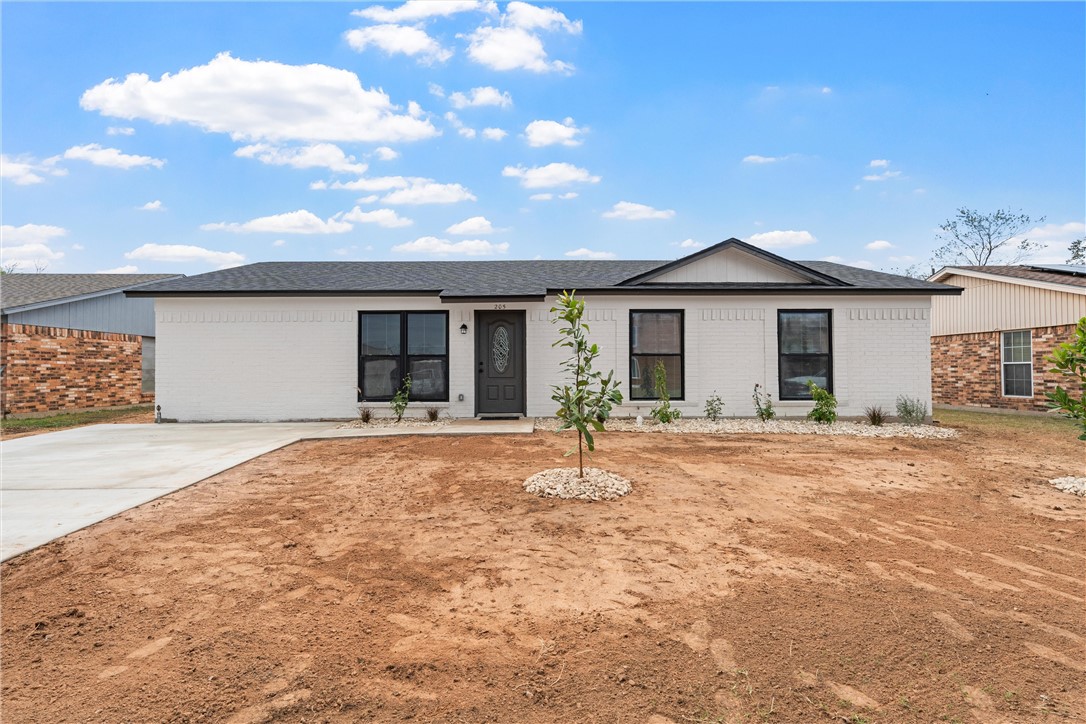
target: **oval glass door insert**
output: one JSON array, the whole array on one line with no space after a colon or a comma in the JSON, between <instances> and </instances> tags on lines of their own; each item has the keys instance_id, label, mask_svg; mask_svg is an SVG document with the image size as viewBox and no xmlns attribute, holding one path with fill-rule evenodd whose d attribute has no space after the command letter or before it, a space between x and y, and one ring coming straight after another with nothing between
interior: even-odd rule
<instances>
[{"instance_id":1,"label":"oval glass door insert","mask_svg":"<svg viewBox=\"0 0 1086 724\"><path fill-rule=\"evenodd\" d=\"M508 331L505 326L500 326L495 329L492 340L492 360L495 371L499 373L504 373L508 367L510 356L510 340Z\"/></svg>"}]
</instances>

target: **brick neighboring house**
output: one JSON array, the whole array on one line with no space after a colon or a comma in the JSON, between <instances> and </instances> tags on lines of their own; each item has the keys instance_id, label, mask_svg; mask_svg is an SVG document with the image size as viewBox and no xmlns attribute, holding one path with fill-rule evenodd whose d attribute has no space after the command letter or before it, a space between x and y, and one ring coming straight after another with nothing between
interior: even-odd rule
<instances>
[{"instance_id":1,"label":"brick neighboring house","mask_svg":"<svg viewBox=\"0 0 1086 724\"><path fill-rule=\"evenodd\" d=\"M1024 411L1047 411L1045 392L1054 390L1057 384L1072 388L1065 376L1047 372L1051 366L1046 360L1058 344L1071 340L1076 322L1086 316L1086 266L1060 265L946 266L928 279L964 288L960 297L934 297L932 309L932 381L933 403L948 406L995 408Z\"/></svg>"},{"instance_id":2,"label":"brick neighboring house","mask_svg":"<svg viewBox=\"0 0 1086 724\"><path fill-rule=\"evenodd\" d=\"M0 409L5 417L32 416L57 412L124 406L153 401L155 321L151 300L126 298L124 291L179 276L170 274L3 274L0 278Z\"/></svg>"}]
</instances>

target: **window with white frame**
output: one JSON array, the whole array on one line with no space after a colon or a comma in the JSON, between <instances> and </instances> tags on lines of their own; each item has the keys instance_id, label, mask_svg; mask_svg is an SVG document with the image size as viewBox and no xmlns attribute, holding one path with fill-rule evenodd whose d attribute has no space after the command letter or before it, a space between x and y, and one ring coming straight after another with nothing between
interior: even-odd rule
<instances>
[{"instance_id":1,"label":"window with white frame","mask_svg":"<svg viewBox=\"0 0 1086 724\"><path fill-rule=\"evenodd\" d=\"M1017 397L1033 397L1033 392L1032 375L1033 377L1031 331L1029 330L1002 332L1002 388L1004 396Z\"/></svg>"}]
</instances>

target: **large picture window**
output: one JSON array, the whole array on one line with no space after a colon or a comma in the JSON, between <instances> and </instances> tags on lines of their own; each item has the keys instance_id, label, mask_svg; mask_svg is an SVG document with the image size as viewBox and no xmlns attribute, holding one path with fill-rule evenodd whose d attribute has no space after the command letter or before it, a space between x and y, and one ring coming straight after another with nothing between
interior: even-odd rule
<instances>
[{"instance_id":1,"label":"large picture window","mask_svg":"<svg viewBox=\"0 0 1086 724\"><path fill-rule=\"evenodd\" d=\"M362 312L359 316L359 386L361 399L376 401L390 400L402 384L403 379L409 372L412 379L410 399L414 401L448 401L448 312Z\"/></svg>"},{"instance_id":2,"label":"large picture window","mask_svg":"<svg viewBox=\"0 0 1086 724\"><path fill-rule=\"evenodd\" d=\"M830 310L780 310L778 314L779 394L780 400L806 400L811 398L807 385L808 379L827 391L833 392L831 314Z\"/></svg>"},{"instance_id":3,"label":"large picture window","mask_svg":"<svg viewBox=\"0 0 1086 724\"><path fill-rule=\"evenodd\" d=\"M1033 397L1032 377L1033 373L1031 331L1027 330L1002 332L1002 363L1003 395L1015 397Z\"/></svg>"},{"instance_id":4,"label":"large picture window","mask_svg":"<svg viewBox=\"0 0 1086 724\"><path fill-rule=\"evenodd\" d=\"M683 345L684 335L684 319L682 310L630 311L630 400L656 399L654 379L654 370L657 363L662 362L667 374L668 392L671 399L683 399L684 393Z\"/></svg>"}]
</instances>

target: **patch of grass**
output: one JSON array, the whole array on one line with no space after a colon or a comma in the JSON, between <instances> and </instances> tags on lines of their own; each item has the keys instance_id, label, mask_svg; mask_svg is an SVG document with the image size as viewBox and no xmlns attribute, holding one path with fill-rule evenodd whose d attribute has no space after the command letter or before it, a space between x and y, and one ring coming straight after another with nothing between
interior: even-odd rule
<instances>
[{"instance_id":1,"label":"patch of grass","mask_svg":"<svg viewBox=\"0 0 1086 724\"><path fill-rule=\"evenodd\" d=\"M933 417L943 425L954 428L961 427L973 427L994 431L1000 430L1060 434L1069 434L1078 430L1075 421L1053 414L1036 415L964 411L960 410L939 409L933 411Z\"/></svg>"},{"instance_id":2,"label":"patch of grass","mask_svg":"<svg viewBox=\"0 0 1086 724\"><path fill-rule=\"evenodd\" d=\"M131 414L152 410L153 405L141 405L109 410L96 410L61 414L45 417L0 420L0 429L5 434L18 434L28 432L39 432L57 429L109 422Z\"/></svg>"}]
</instances>

